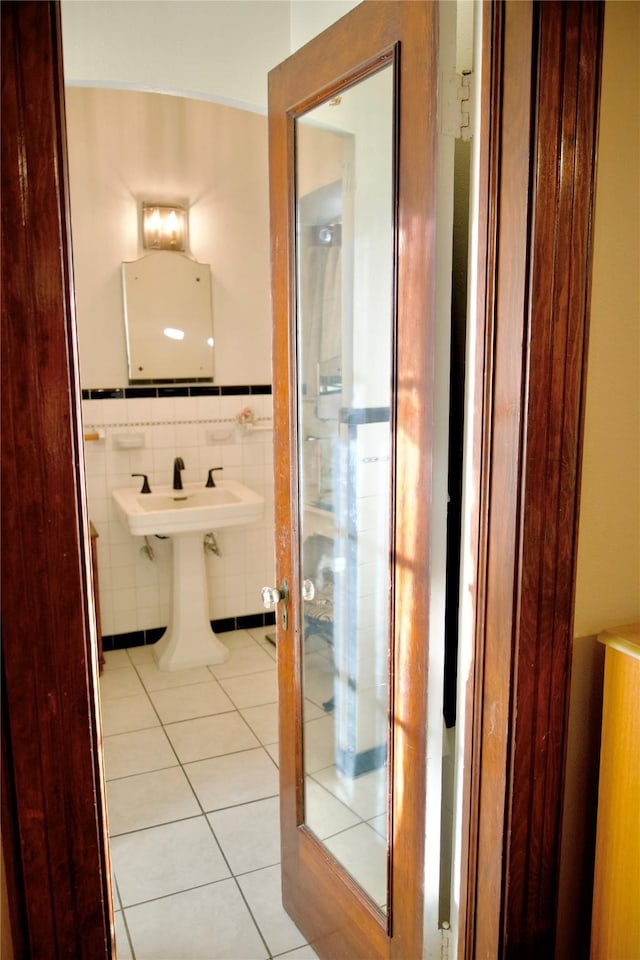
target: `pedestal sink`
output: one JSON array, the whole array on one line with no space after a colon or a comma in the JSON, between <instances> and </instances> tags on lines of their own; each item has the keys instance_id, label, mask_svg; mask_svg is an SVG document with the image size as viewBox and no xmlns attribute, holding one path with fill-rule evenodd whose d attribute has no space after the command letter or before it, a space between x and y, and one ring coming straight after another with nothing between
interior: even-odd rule
<instances>
[{"instance_id":1,"label":"pedestal sink","mask_svg":"<svg viewBox=\"0 0 640 960\"><path fill-rule=\"evenodd\" d=\"M213 488L199 484L184 484L184 490L175 490L169 485L155 487L152 493L144 494L134 488L116 489L112 494L120 518L130 533L136 536L166 535L171 538L173 550L171 618L166 633L153 647L153 655L161 670L174 670L224 662L229 651L211 629L203 541L203 534L228 526L242 525L262 519L264 498L237 481L225 480Z\"/></svg>"}]
</instances>

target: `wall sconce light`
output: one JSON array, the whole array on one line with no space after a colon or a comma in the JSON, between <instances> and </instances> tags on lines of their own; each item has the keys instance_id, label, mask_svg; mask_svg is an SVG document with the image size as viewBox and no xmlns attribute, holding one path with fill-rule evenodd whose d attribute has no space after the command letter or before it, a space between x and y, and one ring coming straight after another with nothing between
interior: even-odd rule
<instances>
[{"instance_id":1,"label":"wall sconce light","mask_svg":"<svg viewBox=\"0 0 640 960\"><path fill-rule=\"evenodd\" d=\"M183 206L162 204L142 203L142 223L143 245L145 249L156 250L163 250L184 251L186 240L186 210Z\"/></svg>"}]
</instances>

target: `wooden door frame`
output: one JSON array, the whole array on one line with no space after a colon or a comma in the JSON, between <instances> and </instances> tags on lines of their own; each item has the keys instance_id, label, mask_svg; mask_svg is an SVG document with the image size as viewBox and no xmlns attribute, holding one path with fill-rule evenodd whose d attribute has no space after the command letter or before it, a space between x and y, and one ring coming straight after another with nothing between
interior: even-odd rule
<instances>
[{"instance_id":1,"label":"wooden door frame","mask_svg":"<svg viewBox=\"0 0 640 960\"><path fill-rule=\"evenodd\" d=\"M480 215L479 252L486 269L478 284L483 326L476 359L479 421L473 447L478 497L475 672L467 684L469 709L465 889L461 918L460 957L552 957L576 551L576 541L603 6L600 2L508 0L484 5L487 38L483 60L492 80L483 93L488 128L481 159L490 189ZM96 703L97 680L72 289L59 12L56 4L8 2L2 3L2 212L3 474L2 837L16 956L112 956L108 862Z\"/></svg>"},{"instance_id":2,"label":"wooden door frame","mask_svg":"<svg viewBox=\"0 0 640 960\"><path fill-rule=\"evenodd\" d=\"M483 5L491 43L483 46L485 77L480 108L489 130L481 139L481 178L489 187L480 211L478 315L484 326L478 337L475 404L481 412L473 440L473 465L479 509L472 545L478 559L475 587L475 669L468 682L464 804L468 829L462 877L459 957L541 958L554 956L562 803L570 677L592 239L604 4L598 1L523 0Z\"/></svg>"},{"instance_id":3,"label":"wooden door frame","mask_svg":"<svg viewBox=\"0 0 640 960\"><path fill-rule=\"evenodd\" d=\"M83 449L72 277L60 19L58 6L47 3L2 3L2 39L2 595L2 831L16 957L101 957L110 947L110 880L97 711L97 671L88 521L83 476Z\"/></svg>"}]
</instances>

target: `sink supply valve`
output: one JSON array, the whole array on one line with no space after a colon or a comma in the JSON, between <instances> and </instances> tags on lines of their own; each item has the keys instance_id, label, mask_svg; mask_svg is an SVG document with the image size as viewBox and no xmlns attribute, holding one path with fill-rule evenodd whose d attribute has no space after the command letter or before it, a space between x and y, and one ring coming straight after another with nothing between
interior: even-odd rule
<instances>
[{"instance_id":1,"label":"sink supply valve","mask_svg":"<svg viewBox=\"0 0 640 960\"><path fill-rule=\"evenodd\" d=\"M281 612L282 626L283 630L287 630L288 626L288 607L289 589L286 577L282 582L280 588L266 586L262 588L261 595L264 607L269 610L277 604L281 602Z\"/></svg>"},{"instance_id":2,"label":"sink supply valve","mask_svg":"<svg viewBox=\"0 0 640 960\"><path fill-rule=\"evenodd\" d=\"M144 494L148 494L152 492L148 480L148 475L141 473L132 473L131 476L134 477L143 477L143 483L140 492Z\"/></svg>"},{"instance_id":3,"label":"sink supply valve","mask_svg":"<svg viewBox=\"0 0 640 960\"><path fill-rule=\"evenodd\" d=\"M139 552L141 557L149 560L154 563L155 557L154 551L149 541L149 539L145 534L144 538L145 546L141 547Z\"/></svg>"},{"instance_id":4,"label":"sink supply valve","mask_svg":"<svg viewBox=\"0 0 640 960\"><path fill-rule=\"evenodd\" d=\"M224 469L221 467L216 467L209 469L207 481L206 483L206 487L211 488L216 486L213 476L213 472L221 471Z\"/></svg>"},{"instance_id":5,"label":"sink supply valve","mask_svg":"<svg viewBox=\"0 0 640 960\"><path fill-rule=\"evenodd\" d=\"M214 532L208 532L204 538L204 542L205 550L209 551L220 557L222 556L222 554L216 538Z\"/></svg>"}]
</instances>

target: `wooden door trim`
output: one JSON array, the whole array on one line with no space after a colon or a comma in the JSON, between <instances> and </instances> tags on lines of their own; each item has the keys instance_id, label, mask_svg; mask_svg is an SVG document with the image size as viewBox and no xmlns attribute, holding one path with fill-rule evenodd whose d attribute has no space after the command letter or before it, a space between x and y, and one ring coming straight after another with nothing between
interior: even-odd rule
<instances>
[{"instance_id":1,"label":"wooden door trim","mask_svg":"<svg viewBox=\"0 0 640 960\"><path fill-rule=\"evenodd\" d=\"M13 346L3 351L3 577L9 584L3 591L3 842L17 953L39 955L111 956L107 867L95 702L96 669L91 644L89 549L81 479L82 452L72 299L70 292L61 69L56 5L7 2L2 4L3 50L3 268L3 335ZM534 802L523 805L534 760L549 790L560 784L568 687L567 659L579 476L580 414L589 269L589 231L603 4L578 0L574 3L547 2L534 5L534 83L529 115L544 150L535 154L528 198L533 256L529 260L528 338L536 345L550 314L535 305L552 303L551 291L573 290L561 320L570 336L555 341L556 351L527 364L527 384L540 383L551 369L566 371L553 385L546 411L520 397L512 414L523 412L522 464L533 454L537 429L556 431L561 383L568 417L557 498L559 539L536 556L535 509L541 498L534 488L534 476L555 477L557 465L549 447L540 473L525 473L520 489L519 568L511 577L487 569L487 554L496 544L489 485L498 436L486 434L475 455L483 521L477 535L479 574L476 590L480 642L485 624L482 613L504 583L507 604L524 596L502 669L517 666L509 710L506 792L497 799L486 779L491 727L479 721L492 717L483 675L482 642L477 648L477 674L469 696L477 705L471 732L474 749L468 768L479 774L467 786L469 851L466 929L461 956L553 956L551 933L558 843L557 811L540 808L541 785ZM500 51L512 40L505 4L486 1L484 9L490 35L485 55L494 65L490 108L489 201L485 215L487 251L508 249L509 237L500 227L498 200L505 185L499 165L500 95L514 78ZM576 189L572 219L577 241L565 263L546 262L542 227L545 204L552 202L548 186L559 176L563 204ZM536 640L550 604L555 604L553 664L549 670L537 659L527 673L527 653L544 651ZM18 77L23 109L21 134L29 162L25 168L12 144L6 101L16 97ZM561 26L574 9L565 41L580 54L563 76L548 24ZM494 841L476 852L476 841L488 804L499 802L506 815ZM551 145L552 122L572 85L579 92L574 133L562 126ZM493 939L482 937L488 918L477 906L477 891L488 877L499 900L498 922L490 921ZM37 198L40 222L22 223L22 190ZM489 334L505 335L505 326L487 327L486 372L500 359ZM532 728L537 709L534 693L551 705L548 724ZM493 272L506 266L491 259L484 280L489 298L496 288ZM528 607L529 581L542 606ZM43 515L42 503L55 501L56 511ZM485 644L495 643L495 633L484 631ZM560 574L555 587L548 580L556 568ZM515 74L532 66L513 63Z\"/></svg>"},{"instance_id":2,"label":"wooden door trim","mask_svg":"<svg viewBox=\"0 0 640 960\"><path fill-rule=\"evenodd\" d=\"M490 7L492 47L483 54L491 69L490 100L483 108L490 127L481 161L487 164L489 189L485 218L486 273L481 279L478 312L484 323L477 362L486 372L475 399L483 411L474 445L479 509L475 668L466 699L473 705L468 734L468 778L464 789L470 836L459 957L553 957L575 576L584 382L591 264L591 237L602 38L603 3L586 1L534 3L510 0Z\"/></svg>"},{"instance_id":3,"label":"wooden door trim","mask_svg":"<svg viewBox=\"0 0 640 960\"><path fill-rule=\"evenodd\" d=\"M54 4L8 2L2 3L2 360L3 364L2 443L3 773L2 818L15 949L18 956L98 958L110 950L110 886L97 719L97 678L91 596L87 517L82 478L83 462L73 308L59 8Z\"/></svg>"},{"instance_id":4,"label":"wooden door trim","mask_svg":"<svg viewBox=\"0 0 640 960\"><path fill-rule=\"evenodd\" d=\"M392 60L399 89L401 139L407 146L400 153L397 239L403 259L398 278L398 315L403 317L397 346L398 370L404 378L398 393L397 415L407 439L424 450L413 485L406 468L397 482L396 495L406 512L408 499L412 506L414 543L403 529L397 531L399 549L411 547L415 563L406 564L407 571L419 568L428 580L428 512L430 501L430 459L433 315L433 285L424 281L425 266L434 256L434 223L435 191L429 187L435 153L435 113L423 113L436 88L436 7L427 3L389 5L371 1L332 27L333 56L326 57L326 39L321 36L304 47L304 74L297 75L300 54L276 68L269 75L273 301L274 317L274 404L277 516L288 519L276 542L278 579L288 578L293 599L289 606L289 629L278 634L281 711L287 716L280 733L282 864L285 904L322 956L413 957L422 941L422 901L424 830L424 787L426 748L419 747L423 726L408 731L399 723L391 733L395 761L406 771L405 810L416 808L410 827L407 815L393 843L397 850L391 876L393 906L390 938L379 913L309 831L300 825L294 833L289 826L302 820L301 724L300 653L295 631L297 623L296 597L301 595L290 545L298 540L296 456L296 397L284 397L281 384L295 384L295 219L293 207L295 118L342 88ZM428 623L428 592L408 585L409 574L396 573L396 589L403 590L404 612L413 604L412 631L405 620L396 631L394 682L399 700L420 717L426 717L426 662ZM402 813L398 804L391 819L398 825ZM420 292L412 291L414 277L420 277ZM416 110L422 110L423 122L415 122ZM413 403L417 392L426 400L421 404ZM295 676L293 687L286 677Z\"/></svg>"},{"instance_id":5,"label":"wooden door trim","mask_svg":"<svg viewBox=\"0 0 640 960\"><path fill-rule=\"evenodd\" d=\"M512 696L518 707L514 713L509 793L507 876L508 895L503 921L505 955L530 958L553 954L572 639L583 419L583 386L585 382L590 286L593 213L604 3L583 0L579 3L540 3L536 8L535 76L539 108L534 141L528 327L529 342L524 437L518 597L517 648Z\"/></svg>"}]
</instances>

